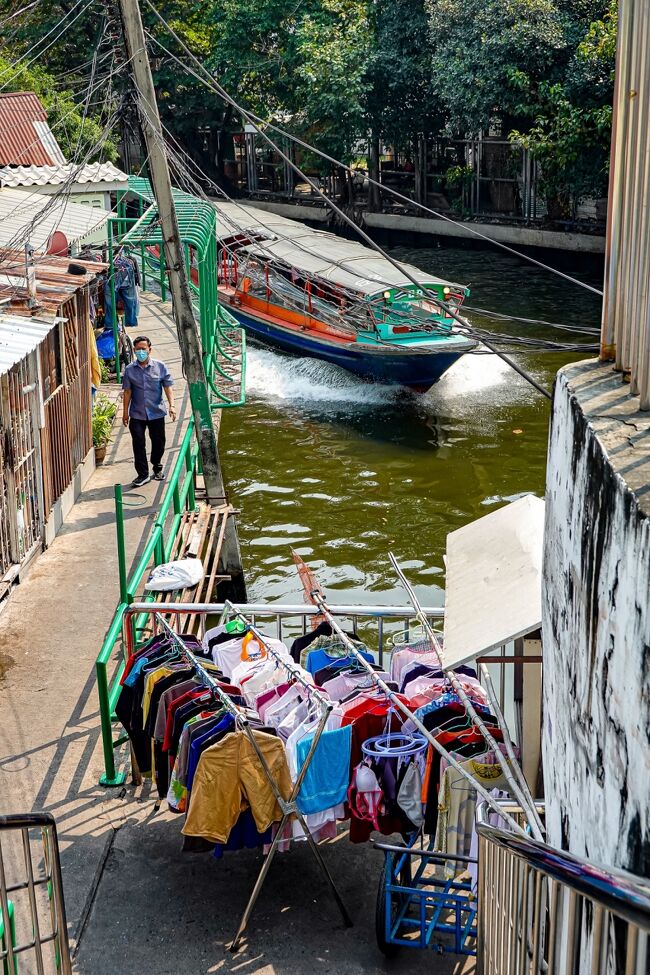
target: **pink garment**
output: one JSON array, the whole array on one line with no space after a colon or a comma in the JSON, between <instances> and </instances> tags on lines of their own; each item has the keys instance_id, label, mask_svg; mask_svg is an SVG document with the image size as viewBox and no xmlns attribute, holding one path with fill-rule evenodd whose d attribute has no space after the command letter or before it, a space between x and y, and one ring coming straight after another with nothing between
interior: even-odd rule
<instances>
[{"instance_id":1,"label":"pink garment","mask_svg":"<svg viewBox=\"0 0 650 975\"><path fill-rule=\"evenodd\" d=\"M406 683L404 690L404 694L411 699L417 696L425 696L430 700L434 699L446 690L452 690L451 686L445 678L434 678L422 676ZM456 675L459 683L471 699L476 700L484 704L489 704L486 692L478 680L467 675Z\"/></svg>"},{"instance_id":2,"label":"pink garment","mask_svg":"<svg viewBox=\"0 0 650 975\"><path fill-rule=\"evenodd\" d=\"M266 709L283 695L288 690L291 685L288 683L284 683L265 691L257 697L255 707L261 719L264 720Z\"/></svg>"},{"instance_id":3,"label":"pink garment","mask_svg":"<svg viewBox=\"0 0 650 975\"><path fill-rule=\"evenodd\" d=\"M401 685L402 676L407 666L414 663L421 664L431 664L434 666L439 666L439 661L438 654L434 651L417 652L412 649L407 647L393 652L391 659L391 679Z\"/></svg>"}]
</instances>

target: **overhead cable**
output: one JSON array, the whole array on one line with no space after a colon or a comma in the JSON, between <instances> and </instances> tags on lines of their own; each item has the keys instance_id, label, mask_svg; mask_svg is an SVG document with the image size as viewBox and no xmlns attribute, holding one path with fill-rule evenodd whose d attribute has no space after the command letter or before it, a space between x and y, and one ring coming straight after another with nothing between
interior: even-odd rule
<instances>
[{"instance_id":1,"label":"overhead cable","mask_svg":"<svg viewBox=\"0 0 650 975\"><path fill-rule=\"evenodd\" d=\"M350 173L354 172L351 167L271 122L266 121L254 113L242 108L213 76L158 11L151 0L144 0L151 10L185 52L206 76L201 77L170 51L153 35L148 35L187 72L216 93L238 111L243 114L260 135L266 138L265 133L260 129L260 125L270 128L279 134L345 171ZM564 279L602 297L603 292L584 282L513 248L477 230L468 224L457 221L445 214L413 200L396 190L373 179L368 175L367 180L373 185L406 203L458 227L464 231ZM306 179L310 186L315 188L311 181ZM292 161L283 156L292 166Z\"/></svg>"}]
</instances>

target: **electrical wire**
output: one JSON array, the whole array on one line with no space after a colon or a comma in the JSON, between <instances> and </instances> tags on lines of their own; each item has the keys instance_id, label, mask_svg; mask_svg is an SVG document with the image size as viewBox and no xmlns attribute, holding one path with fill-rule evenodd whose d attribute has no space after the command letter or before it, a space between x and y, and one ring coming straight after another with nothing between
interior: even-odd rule
<instances>
[{"instance_id":1,"label":"electrical wire","mask_svg":"<svg viewBox=\"0 0 650 975\"><path fill-rule=\"evenodd\" d=\"M298 145L318 155L325 160L349 173L353 172L351 167L276 125L242 108L216 80L162 16L150 0L144 0L155 16L203 73L205 78L200 77L164 46L158 39L149 34L152 39L189 74L218 94L234 108L247 118L249 122L270 144L274 145L261 129L259 125L264 125ZM455 220L449 216L411 199L391 188L386 186L368 176L368 182L406 203L460 228L465 232L503 249L516 256L598 295L602 296L603 292L586 283L496 240L468 225ZM291 160L276 150L299 173ZM308 184L315 188L312 181L303 176Z\"/></svg>"},{"instance_id":2,"label":"electrical wire","mask_svg":"<svg viewBox=\"0 0 650 975\"><path fill-rule=\"evenodd\" d=\"M159 143L166 152L171 164L180 178L180 182L188 183L190 190L196 191L207 200L203 188L191 174L187 165L183 163L180 153L192 164L194 169L223 195L228 199L227 194L211 180L198 165L182 148L168 128L161 121L161 125L178 148L179 152L168 145L158 136L143 102L141 108L146 114L147 120ZM529 339L525 337L513 336L490 332L472 327L471 336L484 344L494 340L501 345L516 345L541 351L557 352L562 351L571 352L575 351L584 352L592 350L592 346L581 344L558 343L540 339ZM267 290L274 294L279 294L281 299L286 300L287 296L286 292L278 291L270 279L263 284ZM277 228L271 228L260 219L259 223L272 231L277 238L288 240L278 233ZM349 332L351 331L349 323L342 319L335 325ZM241 205L229 200L231 204L239 207L250 219L250 213ZM221 246L230 254L236 253L221 240ZM332 265L338 266L349 272L349 268L333 260ZM358 292L349 292L351 298L358 300ZM359 323L361 327L367 327L367 322L363 321ZM485 354L485 350L473 350L481 354ZM297 241L291 237L290 242L295 245ZM303 247L307 254L311 253ZM356 332L356 328L352 328L352 332ZM507 319L512 316L502 316ZM421 350L424 355L426 350Z\"/></svg>"},{"instance_id":3,"label":"electrical wire","mask_svg":"<svg viewBox=\"0 0 650 975\"><path fill-rule=\"evenodd\" d=\"M0 79L9 72L15 71L14 77L3 84L0 88L0 92L4 90L13 80L37 60L39 60L45 52L47 50L62 37L79 18L82 14L86 13L96 0L88 0L87 4L77 14L59 33L46 47L41 50L32 58L24 64L20 63L25 59L23 57L0 73ZM84 0L78 0L75 4L39 42L34 47L38 47L77 9ZM29 54L35 49L31 48Z\"/></svg>"}]
</instances>

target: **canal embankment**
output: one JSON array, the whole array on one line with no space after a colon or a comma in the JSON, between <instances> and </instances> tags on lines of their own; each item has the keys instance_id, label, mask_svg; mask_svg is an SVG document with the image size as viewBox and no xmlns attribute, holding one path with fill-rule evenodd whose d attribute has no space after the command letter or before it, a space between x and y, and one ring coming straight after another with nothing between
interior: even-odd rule
<instances>
[{"instance_id":1,"label":"canal embankment","mask_svg":"<svg viewBox=\"0 0 650 975\"><path fill-rule=\"evenodd\" d=\"M361 227L369 231L437 238L447 240L456 245L460 242L488 245L490 240L516 248L566 252L573 254L605 255L605 238L602 234L550 229L540 227L483 220L462 221L456 218L450 219L421 216L407 211L399 212L374 212L359 206L349 207L349 216ZM331 222L332 212L327 206L312 205L256 198L250 202L256 207L288 218L316 224L323 227Z\"/></svg>"}]
</instances>

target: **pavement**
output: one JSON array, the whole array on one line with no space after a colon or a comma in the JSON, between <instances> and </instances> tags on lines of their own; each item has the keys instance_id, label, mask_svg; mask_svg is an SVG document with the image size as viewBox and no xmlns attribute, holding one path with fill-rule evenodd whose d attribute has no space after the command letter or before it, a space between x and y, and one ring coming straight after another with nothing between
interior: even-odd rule
<instances>
[{"instance_id":1,"label":"pavement","mask_svg":"<svg viewBox=\"0 0 650 975\"><path fill-rule=\"evenodd\" d=\"M129 433L117 422L105 464L96 470L52 546L42 554L0 612L0 814L48 810L57 821L67 913L75 970L80 975L151 975L241 972L251 975L301 975L305 973L408 973L474 971L474 961L406 949L389 964L377 950L374 932L375 903L382 855L368 846L352 846L344 833L322 852L355 923L346 929L309 849L304 844L276 857L252 917L243 947L234 956L227 949L262 862L258 850L228 854L219 862L209 855L181 854L180 819L157 805L148 784L106 790L98 784L103 767L94 664L119 597L113 498L114 483L129 485L134 475ZM169 306L144 295L138 331L151 336L154 355L166 361L177 380L178 423L168 426L167 466L172 467L189 417L188 395L181 377L180 356ZM138 491L125 490L127 564L133 564L145 542L165 486L153 482ZM31 937L19 895L15 896L19 940ZM10 870L18 870L18 853L3 836L2 854ZM126 748L117 751L118 766L128 771ZM31 972L30 959L23 959L20 975Z\"/></svg>"}]
</instances>

